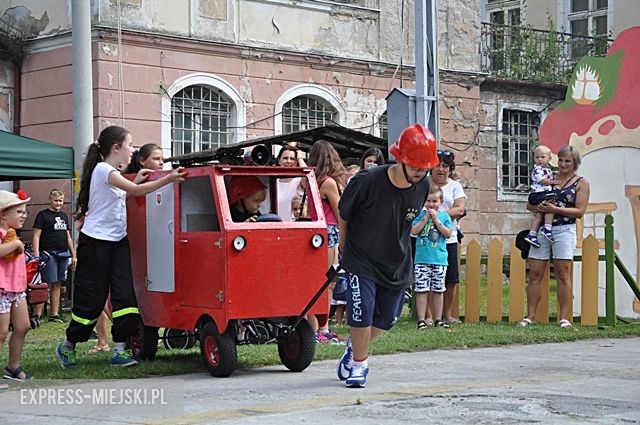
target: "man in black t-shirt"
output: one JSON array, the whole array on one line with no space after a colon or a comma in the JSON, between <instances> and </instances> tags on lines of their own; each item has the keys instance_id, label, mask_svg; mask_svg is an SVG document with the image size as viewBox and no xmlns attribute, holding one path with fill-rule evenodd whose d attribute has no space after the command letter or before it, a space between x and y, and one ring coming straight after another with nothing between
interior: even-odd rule
<instances>
[{"instance_id":1,"label":"man in black t-shirt","mask_svg":"<svg viewBox=\"0 0 640 425\"><path fill-rule=\"evenodd\" d=\"M50 302L49 321L58 322L63 322L59 312L61 284L66 281L69 260L74 268L76 264L76 256L73 241L69 229L69 218L61 209L64 203L64 195L59 189L51 189L49 196L50 204L48 208L39 212L34 222L32 243L34 256L38 256L45 250L50 256L45 268L42 280L50 285ZM39 326L44 304L37 304L32 321L32 326Z\"/></svg>"},{"instance_id":2,"label":"man in black t-shirt","mask_svg":"<svg viewBox=\"0 0 640 425\"><path fill-rule=\"evenodd\" d=\"M436 141L431 133L418 124L405 129L390 151L399 163L393 165L363 170L351 179L344 192L339 203L340 249L342 256L341 266L349 275L349 289L347 297L347 322L350 327L350 336L345 351L338 365L338 378L346 381L346 387L365 387L368 371L368 346L373 339L394 325L401 309L405 288L413 283L413 261L411 252L410 229L413 220L419 213L429 192L429 185L425 177L428 170L438 164Z\"/></svg>"}]
</instances>

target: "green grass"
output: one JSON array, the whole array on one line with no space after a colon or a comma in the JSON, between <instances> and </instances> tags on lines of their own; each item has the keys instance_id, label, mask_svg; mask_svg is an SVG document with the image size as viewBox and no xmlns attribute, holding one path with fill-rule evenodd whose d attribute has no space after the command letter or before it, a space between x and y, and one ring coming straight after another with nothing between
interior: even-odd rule
<instances>
[{"instance_id":1,"label":"green grass","mask_svg":"<svg viewBox=\"0 0 640 425\"><path fill-rule=\"evenodd\" d=\"M522 328L506 323L493 324L485 322L455 325L449 329L431 328L427 330L418 331L406 310L398 325L391 331L377 339L371 346L371 355L442 349L466 349L478 347L572 341L584 339L640 336L640 322L606 329L576 326L575 330L564 330L555 325L536 325L529 328ZM156 360L143 362L139 366L130 368L113 368L109 366L110 353L85 354L94 342L79 344L77 348L79 367L67 370L60 368L53 354L56 346L64 338L65 324L45 323L41 327L28 333L22 360L23 367L35 378L60 379L106 379L137 378L198 372L206 373L199 354L199 346L186 350L167 350L161 344ZM260 346L250 345L238 347L239 368L249 368L280 364L276 345ZM338 359L344 348L338 345L318 344L315 360ZM7 348L0 354L0 365L5 365L7 360ZM335 328L342 336L348 332L345 326Z\"/></svg>"}]
</instances>

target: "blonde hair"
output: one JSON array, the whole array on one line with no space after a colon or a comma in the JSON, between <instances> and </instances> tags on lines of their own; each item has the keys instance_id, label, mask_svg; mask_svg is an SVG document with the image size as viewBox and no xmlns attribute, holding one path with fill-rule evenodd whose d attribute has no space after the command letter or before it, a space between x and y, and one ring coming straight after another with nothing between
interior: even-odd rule
<instances>
[{"instance_id":1,"label":"blonde hair","mask_svg":"<svg viewBox=\"0 0 640 425\"><path fill-rule=\"evenodd\" d=\"M49 194L49 199L53 199L59 197L64 197L64 193L60 190L55 188L51 190Z\"/></svg>"},{"instance_id":2,"label":"blonde hair","mask_svg":"<svg viewBox=\"0 0 640 425\"><path fill-rule=\"evenodd\" d=\"M551 156L552 152L550 148L545 145L539 145L534 149L534 153L537 152L541 152L550 156Z\"/></svg>"},{"instance_id":3,"label":"blonde hair","mask_svg":"<svg viewBox=\"0 0 640 425\"><path fill-rule=\"evenodd\" d=\"M440 186L434 185L433 184L430 188L429 193L428 195L437 194L441 202L442 201L444 200L443 191Z\"/></svg>"},{"instance_id":4,"label":"blonde hair","mask_svg":"<svg viewBox=\"0 0 640 425\"><path fill-rule=\"evenodd\" d=\"M558 157L563 156L571 156L574 162L574 171L576 171L579 167L581 163L581 156L578 150L573 146L569 145L565 145L559 150L557 155Z\"/></svg>"}]
</instances>

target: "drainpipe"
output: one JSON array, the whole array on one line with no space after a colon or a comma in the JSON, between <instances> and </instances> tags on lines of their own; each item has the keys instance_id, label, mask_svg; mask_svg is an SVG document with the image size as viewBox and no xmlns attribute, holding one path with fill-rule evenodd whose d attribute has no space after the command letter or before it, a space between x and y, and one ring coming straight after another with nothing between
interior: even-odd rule
<instances>
[{"instance_id":1,"label":"drainpipe","mask_svg":"<svg viewBox=\"0 0 640 425\"><path fill-rule=\"evenodd\" d=\"M74 202L79 190L79 179L84 157L83 156L84 150L93 139L92 57L90 0L72 0L72 49L73 127L74 173Z\"/></svg>"}]
</instances>

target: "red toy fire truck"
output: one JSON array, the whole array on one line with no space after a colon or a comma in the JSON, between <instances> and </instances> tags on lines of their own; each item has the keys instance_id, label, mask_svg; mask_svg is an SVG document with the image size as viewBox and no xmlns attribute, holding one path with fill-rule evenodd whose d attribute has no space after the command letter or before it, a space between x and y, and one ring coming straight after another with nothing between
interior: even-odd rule
<instances>
[{"instance_id":1,"label":"red toy fire truck","mask_svg":"<svg viewBox=\"0 0 640 425\"><path fill-rule=\"evenodd\" d=\"M307 313L326 313L328 304L325 288L331 277L327 270L327 237L326 224L321 207L316 208L319 216L316 221L278 221L278 179L300 178L308 189L308 202L320 206L320 197L312 168L301 168L213 165L188 168L185 182L163 187L145 196L128 200L128 232L132 250L134 282L143 325L138 335L129 341L134 351L141 359L153 359L157 351L160 327L189 331L198 334L202 359L209 372L214 376L223 377L231 375L237 367L237 345L248 343L260 344L276 342L281 362L291 371L301 371L307 368L314 357L316 344L314 332L303 316ZM232 222L228 191L229 180L235 176L257 176L267 189L267 195L261 210L264 214L254 222ZM167 172L153 173L152 179L159 178Z\"/></svg>"}]
</instances>

